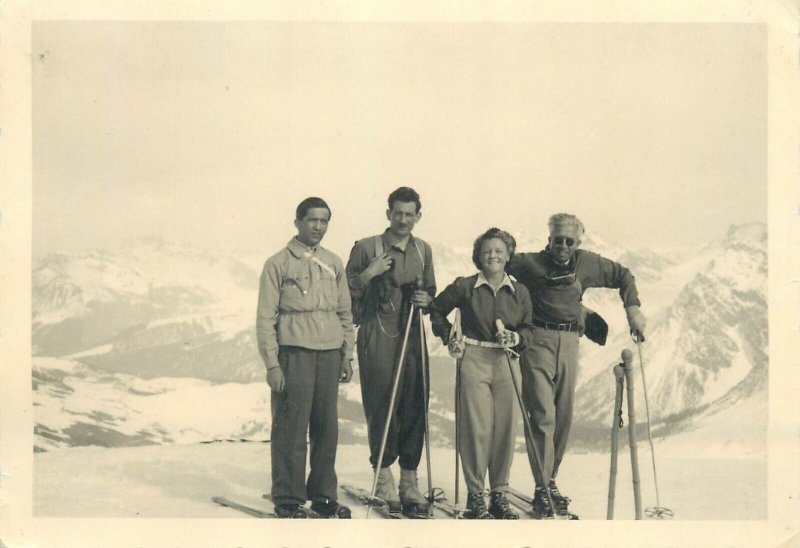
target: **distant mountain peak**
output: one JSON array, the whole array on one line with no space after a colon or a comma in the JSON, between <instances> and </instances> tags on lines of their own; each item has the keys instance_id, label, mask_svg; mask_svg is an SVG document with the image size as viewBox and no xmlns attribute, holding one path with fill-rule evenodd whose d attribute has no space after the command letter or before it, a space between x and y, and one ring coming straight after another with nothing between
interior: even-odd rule
<instances>
[{"instance_id":1,"label":"distant mountain peak","mask_svg":"<svg viewBox=\"0 0 800 548\"><path fill-rule=\"evenodd\" d=\"M748 245L765 245L767 238L767 225L762 222L750 222L731 225L728 229L723 242L727 245L743 244Z\"/></svg>"}]
</instances>

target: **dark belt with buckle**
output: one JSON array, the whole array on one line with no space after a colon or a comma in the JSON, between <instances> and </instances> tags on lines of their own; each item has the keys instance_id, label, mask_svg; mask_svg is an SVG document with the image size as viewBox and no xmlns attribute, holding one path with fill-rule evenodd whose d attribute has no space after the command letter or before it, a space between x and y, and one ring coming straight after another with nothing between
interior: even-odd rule
<instances>
[{"instance_id":1,"label":"dark belt with buckle","mask_svg":"<svg viewBox=\"0 0 800 548\"><path fill-rule=\"evenodd\" d=\"M563 331L575 332L579 331L580 326L577 322L563 323L551 323L537 320L533 320L534 327L535 326L550 330Z\"/></svg>"}]
</instances>

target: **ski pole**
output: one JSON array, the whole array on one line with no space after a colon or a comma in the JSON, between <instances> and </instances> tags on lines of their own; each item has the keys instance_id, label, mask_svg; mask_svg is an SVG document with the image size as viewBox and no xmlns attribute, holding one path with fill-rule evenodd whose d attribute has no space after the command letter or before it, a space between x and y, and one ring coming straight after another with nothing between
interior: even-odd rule
<instances>
[{"instance_id":1,"label":"ski pole","mask_svg":"<svg viewBox=\"0 0 800 548\"><path fill-rule=\"evenodd\" d=\"M624 367L620 365L616 365L613 369L616 387L614 412L612 420L611 433L611 455L608 498L607 511L607 520L612 520L614 515L615 492L617 473L618 452L619 440L619 431L622 427L622 409L624 374Z\"/></svg>"},{"instance_id":2,"label":"ski pole","mask_svg":"<svg viewBox=\"0 0 800 548\"><path fill-rule=\"evenodd\" d=\"M390 425L393 414L400 379L406 352L409 335L415 310L413 304L410 308L401 349L399 360L393 383L388 410L375 469L372 487L370 495L370 504L367 510L367 519L369 519L370 514L376 493L379 473L385 451Z\"/></svg>"},{"instance_id":3,"label":"ski pole","mask_svg":"<svg viewBox=\"0 0 800 548\"><path fill-rule=\"evenodd\" d=\"M642 520L642 514L639 467L638 464L638 453L635 429L634 386L633 379L633 369L632 360L633 356L630 350L626 349L622 351L622 357L624 364L625 379L627 387L628 425L629 442L632 472L632 479L634 496L635 516L635 520Z\"/></svg>"},{"instance_id":4,"label":"ski pole","mask_svg":"<svg viewBox=\"0 0 800 548\"><path fill-rule=\"evenodd\" d=\"M455 404L455 487L454 504L458 511L460 480L460 433L459 429L460 411L461 372L462 356L456 360ZM456 308L453 327L451 330L450 339L454 337L459 341L461 337L460 309Z\"/></svg>"},{"instance_id":5,"label":"ski pole","mask_svg":"<svg viewBox=\"0 0 800 548\"><path fill-rule=\"evenodd\" d=\"M430 517L433 512L434 493L432 483L432 474L430 450L429 422L428 415L429 396L428 381L427 353L424 320L422 310L419 308L419 325L421 349L420 361L422 373L424 406L423 410L425 427L424 436L426 455L427 476L428 490L428 513ZM418 289L423 289L423 283L422 276L417 275L417 285Z\"/></svg>"},{"instance_id":6,"label":"ski pole","mask_svg":"<svg viewBox=\"0 0 800 548\"><path fill-rule=\"evenodd\" d=\"M646 413L646 421L648 439L651 452L651 456L657 506L645 508L645 513L650 517L655 517L661 519L668 517L670 518L674 516L672 510L661 506L660 503L656 466L655 451L651 433L651 422L649 409L648 394L646 385L642 347L642 343L645 339L637 334L639 333L631 332L632 336L637 345L645 403Z\"/></svg>"},{"instance_id":7,"label":"ski pole","mask_svg":"<svg viewBox=\"0 0 800 548\"><path fill-rule=\"evenodd\" d=\"M538 451L531 424L524 402L522 398L521 391L514 373L512 362L512 355L513 351L510 349L504 349L517 400L523 417L523 421L532 447L532 451L534 466L538 469L545 484L544 489L553 518L556 517L555 507L550 490L549 483L549 478L545 478L545 471L543 465L538 458ZM497 330L501 333L505 331L505 327L501 319L496 319L496 324Z\"/></svg>"}]
</instances>

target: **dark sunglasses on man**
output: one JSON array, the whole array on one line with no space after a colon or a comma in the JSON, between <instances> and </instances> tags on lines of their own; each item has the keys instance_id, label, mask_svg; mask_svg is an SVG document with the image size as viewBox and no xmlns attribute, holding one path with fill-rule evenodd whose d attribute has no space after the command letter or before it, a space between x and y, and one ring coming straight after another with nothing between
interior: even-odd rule
<instances>
[{"instance_id":1,"label":"dark sunglasses on man","mask_svg":"<svg viewBox=\"0 0 800 548\"><path fill-rule=\"evenodd\" d=\"M550 237L550 242L556 245L560 245L564 244L568 247L572 247L576 242L576 240L572 238L561 236Z\"/></svg>"}]
</instances>

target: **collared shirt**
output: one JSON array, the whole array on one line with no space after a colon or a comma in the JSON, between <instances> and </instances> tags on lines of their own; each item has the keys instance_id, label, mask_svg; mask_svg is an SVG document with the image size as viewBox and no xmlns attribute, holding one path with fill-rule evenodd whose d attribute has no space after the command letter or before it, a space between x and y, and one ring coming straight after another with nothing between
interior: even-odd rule
<instances>
[{"instance_id":1,"label":"collared shirt","mask_svg":"<svg viewBox=\"0 0 800 548\"><path fill-rule=\"evenodd\" d=\"M584 290L593 287L599 287L619 289L619 293L625 307L640 305L634 278L630 271L620 264L592 252L578 249L568 265L558 265L546 250L534 253L519 253L514 256L509 264L508 272L529 289L532 301L534 320L551 323L562 323L581 322L581 301Z\"/></svg>"},{"instance_id":2,"label":"collared shirt","mask_svg":"<svg viewBox=\"0 0 800 548\"><path fill-rule=\"evenodd\" d=\"M376 256L376 236L368 237L356 242L351 252L346 269L353 309L360 308L361 324L374 320L380 314L381 324L395 333L407 316L410 292L416 289L417 276L421 276L423 281L423 289L433 297L436 292L436 287L432 253L429 245L420 239L410 234L403 249L396 245L390 245L386 237L388 229L380 236L384 250L393 260L393 267L382 275L376 277L365 284L363 273Z\"/></svg>"},{"instance_id":3,"label":"collared shirt","mask_svg":"<svg viewBox=\"0 0 800 548\"><path fill-rule=\"evenodd\" d=\"M431 306L431 320L434 334L440 337L444 341L448 340L452 324L447 320L447 316L455 307L461 310L461 328L464 336L483 341L494 341L497 331L496 320L500 318L506 328L518 332L523 342L533 327L531 317L531 301L528 291L523 285L514 283L507 274L496 291L492 289L482 272L469 277L459 277L435 298Z\"/></svg>"},{"instance_id":4,"label":"collared shirt","mask_svg":"<svg viewBox=\"0 0 800 548\"><path fill-rule=\"evenodd\" d=\"M504 273L502 280L500 284L496 290L492 290L495 297L499 291L504 287L508 287L514 294L516 290L510 278L507 273ZM491 285L482 270L477 275L477 279L474 287L476 288L482 285L488 285L491 289Z\"/></svg>"},{"instance_id":5,"label":"collared shirt","mask_svg":"<svg viewBox=\"0 0 800 548\"><path fill-rule=\"evenodd\" d=\"M315 350L341 349L344 356L351 356L354 344L354 333L349 292L342 262L335 254L319 246L312 248L293 238L286 247L267 260L262 271L260 282L256 324L257 345L267 368L278 366L278 346L297 346Z\"/></svg>"}]
</instances>

